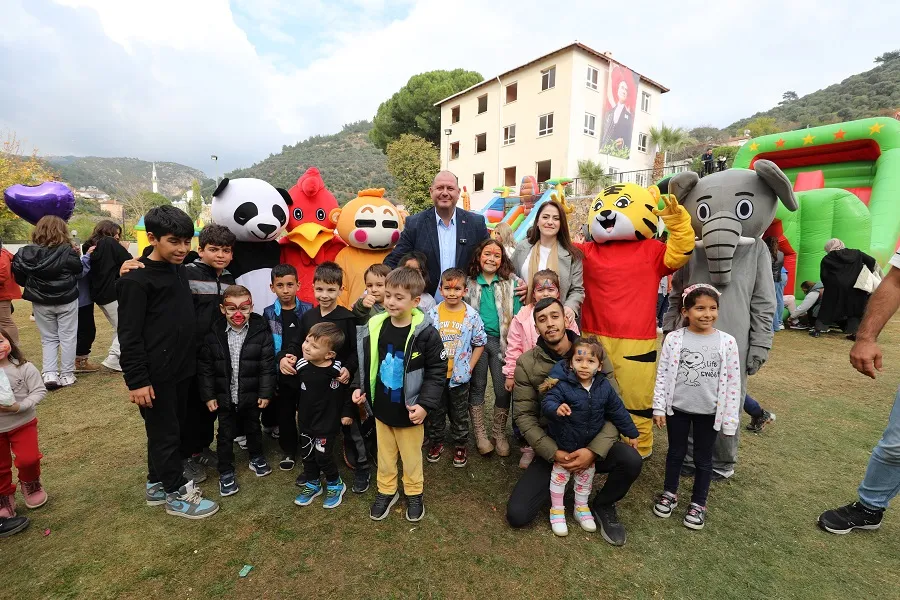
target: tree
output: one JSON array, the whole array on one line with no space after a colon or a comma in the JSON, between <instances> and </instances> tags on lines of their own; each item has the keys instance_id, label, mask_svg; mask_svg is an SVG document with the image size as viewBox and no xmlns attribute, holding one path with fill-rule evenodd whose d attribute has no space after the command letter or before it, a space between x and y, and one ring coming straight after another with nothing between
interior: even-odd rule
<instances>
[{"instance_id":1,"label":"tree","mask_svg":"<svg viewBox=\"0 0 900 600\"><path fill-rule=\"evenodd\" d=\"M147 190L134 190L125 194L121 199L124 205L124 209L127 217L136 221L140 219L146 212L155 207L162 206L171 205L171 201L164 195Z\"/></svg>"},{"instance_id":2,"label":"tree","mask_svg":"<svg viewBox=\"0 0 900 600\"><path fill-rule=\"evenodd\" d=\"M604 166L600 163L589 160L580 160L577 162L578 170L578 177L583 183L584 188L583 192L588 195L592 194L599 188L608 186L611 182L611 178L606 174Z\"/></svg>"},{"instance_id":3,"label":"tree","mask_svg":"<svg viewBox=\"0 0 900 600\"><path fill-rule=\"evenodd\" d=\"M783 93L782 99L779 103L779 105L785 105L791 102L798 100L799 97L795 91L787 91Z\"/></svg>"},{"instance_id":4,"label":"tree","mask_svg":"<svg viewBox=\"0 0 900 600\"><path fill-rule=\"evenodd\" d=\"M721 141L728 135L721 130L711 125L702 125L688 130L688 135L698 141L698 143L713 143Z\"/></svg>"},{"instance_id":5,"label":"tree","mask_svg":"<svg viewBox=\"0 0 900 600\"><path fill-rule=\"evenodd\" d=\"M670 127L662 123L660 127L650 126L649 131L650 141L657 149L654 161L653 172L653 180L657 181L663 177L667 153L680 151L687 146L696 142L685 130L679 127Z\"/></svg>"},{"instance_id":6,"label":"tree","mask_svg":"<svg viewBox=\"0 0 900 600\"><path fill-rule=\"evenodd\" d=\"M397 194L409 214L414 214L433 206L429 189L433 179L440 167L439 149L429 141L411 134L402 134L399 139L387 145L387 169L398 183Z\"/></svg>"},{"instance_id":7,"label":"tree","mask_svg":"<svg viewBox=\"0 0 900 600\"><path fill-rule=\"evenodd\" d=\"M885 63L896 60L900 59L900 50L886 52L879 56L874 59L874 63Z\"/></svg>"},{"instance_id":8,"label":"tree","mask_svg":"<svg viewBox=\"0 0 900 600\"><path fill-rule=\"evenodd\" d=\"M433 105L437 102L482 81L482 76L475 72L457 69L452 71L438 70L415 75L397 92L391 98L380 105L374 119L374 125L369 136L374 145L385 152L389 143L397 139L403 134L413 134L430 142L436 146L440 147L441 125L440 108Z\"/></svg>"},{"instance_id":9,"label":"tree","mask_svg":"<svg viewBox=\"0 0 900 600\"><path fill-rule=\"evenodd\" d=\"M0 190L4 190L8 187L15 184L34 185L57 179L56 174L42 161L38 158L36 149L28 156L23 156L20 152L20 142L14 132L8 132L0 150ZM29 224L9 210L5 203L0 198L0 239L7 241L14 239L25 239L29 229Z\"/></svg>"},{"instance_id":10,"label":"tree","mask_svg":"<svg viewBox=\"0 0 900 600\"><path fill-rule=\"evenodd\" d=\"M76 215L95 216L110 217L110 213L101 209L98 200L91 198L79 198L81 197L75 199L75 205L74 214Z\"/></svg>"},{"instance_id":11,"label":"tree","mask_svg":"<svg viewBox=\"0 0 900 600\"><path fill-rule=\"evenodd\" d=\"M743 129L749 130L752 137L757 137L774 133L778 133L784 130L783 128L778 125L777 120L773 117L757 117L749 122L739 133L739 135L743 133Z\"/></svg>"},{"instance_id":12,"label":"tree","mask_svg":"<svg viewBox=\"0 0 900 600\"><path fill-rule=\"evenodd\" d=\"M195 179L192 184L191 196L187 203L186 211L190 217L192 221L196 222L202 211L203 199L200 190L200 185L199 181Z\"/></svg>"}]
</instances>

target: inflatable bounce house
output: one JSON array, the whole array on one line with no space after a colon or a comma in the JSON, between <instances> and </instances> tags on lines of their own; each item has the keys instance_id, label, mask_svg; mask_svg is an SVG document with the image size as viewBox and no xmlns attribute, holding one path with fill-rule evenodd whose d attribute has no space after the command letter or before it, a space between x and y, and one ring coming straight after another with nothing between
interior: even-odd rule
<instances>
[{"instance_id":1,"label":"inflatable bounce house","mask_svg":"<svg viewBox=\"0 0 900 600\"><path fill-rule=\"evenodd\" d=\"M558 200L569 214L572 208L565 202L564 187L573 180L565 178L552 179L547 181L548 187L543 193L539 193L539 187L535 177L531 176L524 176L519 189L519 194L515 195L515 188L505 186L492 189L498 195L491 199L482 210L475 212L484 215L488 229L492 229L500 223L506 223L510 225L516 242L523 240L527 235L528 229L532 226L539 207L544 203L552 199Z\"/></svg>"},{"instance_id":2,"label":"inflatable bounce house","mask_svg":"<svg viewBox=\"0 0 900 600\"><path fill-rule=\"evenodd\" d=\"M775 220L765 235L778 237L789 275L785 294L802 294L797 283L807 280L818 281L820 261L824 255L824 244L829 238L838 237L848 246L870 253L884 268L896 250L900 231L900 121L886 116L762 136L748 141L736 154L734 168L752 168L757 159L770 160L780 167L793 183L798 203L797 212L791 212L779 204Z\"/></svg>"}]
</instances>

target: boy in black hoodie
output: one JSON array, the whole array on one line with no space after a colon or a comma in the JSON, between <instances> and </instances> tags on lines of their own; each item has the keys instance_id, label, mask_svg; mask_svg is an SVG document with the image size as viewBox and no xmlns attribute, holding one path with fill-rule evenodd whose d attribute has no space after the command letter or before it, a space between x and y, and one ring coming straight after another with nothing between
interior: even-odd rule
<instances>
[{"instance_id":1,"label":"boy in black hoodie","mask_svg":"<svg viewBox=\"0 0 900 600\"><path fill-rule=\"evenodd\" d=\"M231 261L232 249L236 240L234 233L222 225L211 224L205 226L198 237L199 258L184 267L192 294L196 324L195 339L198 356L205 336L210 330L213 323L221 317L220 306L224 290L236 282L227 268ZM191 380L188 405L181 440L181 448L185 477L199 483L206 479L205 466L216 468L218 459L209 447L214 438L215 413L209 411L204 403L209 398L201 398L196 377Z\"/></svg>"},{"instance_id":2,"label":"boy in black hoodie","mask_svg":"<svg viewBox=\"0 0 900 600\"><path fill-rule=\"evenodd\" d=\"M314 296L319 305L304 313L300 320L300 330L296 338L283 348L285 354L280 363L280 372L285 375L297 374L294 366L302 352L302 345L312 327L317 323L328 322L335 323L344 335L344 343L338 351L336 357L342 368L337 381L346 386L355 376L359 363L356 340L356 317L351 311L337 304L343 282L343 271L335 262L324 262L317 267L314 274ZM351 426L344 429L345 438L350 437L355 442L359 441L356 446L358 456L352 492L363 493L368 489L370 476L365 446L358 435L358 427L355 436L351 429L355 426ZM302 472L297 480L297 485L302 488L306 482L305 476Z\"/></svg>"},{"instance_id":3,"label":"boy in black hoodie","mask_svg":"<svg viewBox=\"0 0 900 600\"><path fill-rule=\"evenodd\" d=\"M298 418L301 434L301 453L306 481L305 487L295 499L295 505L306 506L324 492L320 477L324 473L326 480L326 496L323 507L327 509L334 508L340 504L346 488L340 477L334 458L334 447L341 424L350 425L354 411L347 386L338 382L342 366L334 359L346 340L336 323L318 323L311 328L303 345L303 358L296 363L298 385L293 387L299 389Z\"/></svg>"},{"instance_id":4,"label":"boy in black hoodie","mask_svg":"<svg viewBox=\"0 0 900 600\"><path fill-rule=\"evenodd\" d=\"M180 427L184 419L190 381L195 372L195 318L191 292L182 262L189 251L194 228L187 214L172 206L152 208L145 216L144 221L152 251L139 261L145 266L125 273L116 284L120 318L118 330L121 350L121 365L131 401L139 406L145 425L148 441L148 477L146 485L146 503L152 506L166 504L166 513L193 519L205 518L217 512L219 505L203 498L193 481L184 479L180 454Z\"/></svg>"}]
</instances>

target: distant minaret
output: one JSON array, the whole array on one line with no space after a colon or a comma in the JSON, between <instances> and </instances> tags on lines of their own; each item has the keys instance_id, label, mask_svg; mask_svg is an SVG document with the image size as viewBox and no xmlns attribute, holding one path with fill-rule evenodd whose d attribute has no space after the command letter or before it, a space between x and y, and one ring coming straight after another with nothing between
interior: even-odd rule
<instances>
[{"instance_id":1,"label":"distant minaret","mask_svg":"<svg viewBox=\"0 0 900 600\"><path fill-rule=\"evenodd\" d=\"M154 193L158 193L158 182L157 173L155 167L155 162L153 163L152 172L152 192Z\"/></svg>"}]
</instances>

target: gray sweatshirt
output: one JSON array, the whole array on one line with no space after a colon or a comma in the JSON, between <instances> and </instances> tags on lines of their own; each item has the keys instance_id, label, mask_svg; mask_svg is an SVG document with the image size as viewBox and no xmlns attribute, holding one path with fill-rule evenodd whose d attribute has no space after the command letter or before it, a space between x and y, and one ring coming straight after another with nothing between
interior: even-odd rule
<instances>
[{"instance_id":1,"label":"gray sweatshirt","mask_svg":"<svg viewBox=\"0 0 900 600\"><path fill-rule=\"evenodd\" d=\"M43 399L47 392L40 373L30 361L18 366L10 361L3 369L8 377L15 399L20 405L19 412L10 412L0 411L0 433L6 433L28 423L36 418L35 406Z\"/></svg>"}]
</instances>

